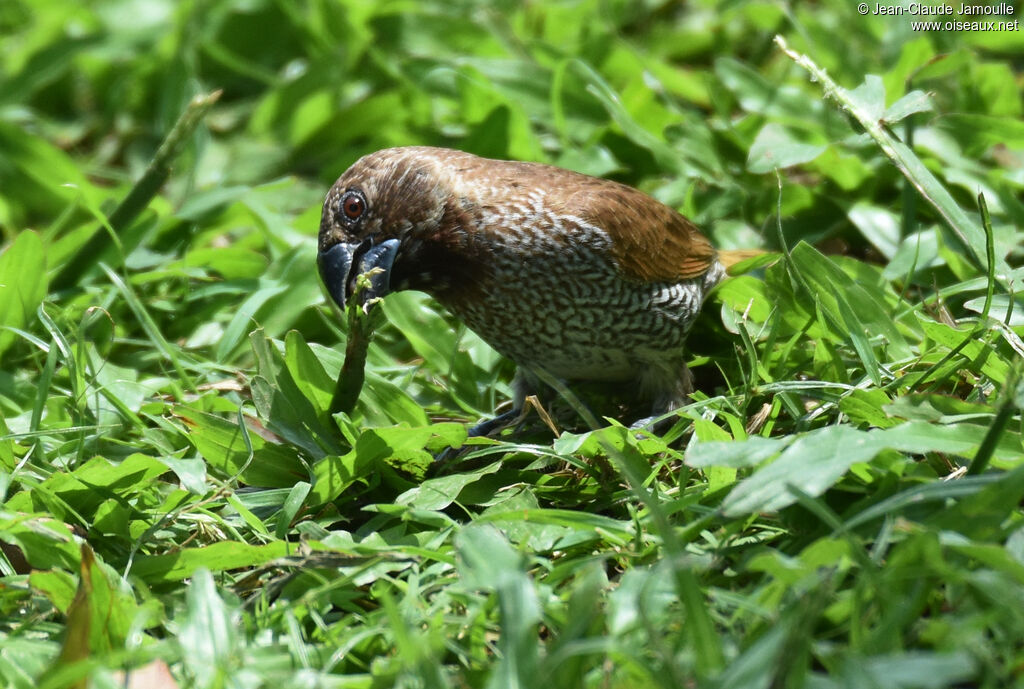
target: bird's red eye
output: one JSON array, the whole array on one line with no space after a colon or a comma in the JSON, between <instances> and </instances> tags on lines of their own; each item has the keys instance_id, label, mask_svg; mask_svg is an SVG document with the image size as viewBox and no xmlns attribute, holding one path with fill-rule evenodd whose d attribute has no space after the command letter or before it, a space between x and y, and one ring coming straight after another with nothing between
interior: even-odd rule
<instances>
[{"instance_id":1,"label":"bird's red eye","mask_svg":"<svg viewBox=\"0 0 1024 689\"><path fill-rule=\"evenodd\" d=\"M363 200L358 194L350 194L342 200L342 209L345 216L351 220L355 220L361 216L366 208Z\"/></svg>"}]
</instances>

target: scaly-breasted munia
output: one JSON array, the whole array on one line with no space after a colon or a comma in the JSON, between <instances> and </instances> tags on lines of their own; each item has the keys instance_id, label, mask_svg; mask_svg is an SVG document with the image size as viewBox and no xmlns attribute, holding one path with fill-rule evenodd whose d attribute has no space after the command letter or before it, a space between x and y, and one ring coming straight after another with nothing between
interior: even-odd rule
<instances>
[{"instance_id":1,"label":"scaly-breasted munia","mask_svg":"<svg viewBox=\"0 0 1024 689\"><path fill-rule=\"evenodd\" d=\"M356 275L378 266L367 297L382 297L391 291L415 289L432 295L493 347L517 364L515 410L537 383L530 371L538 367L565 381L605 381L622 383L648 402L653 415L681 406L692 387L683 349L686 336L707 292L726 275L722 261L708 240L681 214L632 187L543 164L492 160L454 150L426 147L403 147L377 151L358 160L335 183L325 199L319 233L319 271L331 297L342 307L351 295Z\"/></svg>"}]
</instances>

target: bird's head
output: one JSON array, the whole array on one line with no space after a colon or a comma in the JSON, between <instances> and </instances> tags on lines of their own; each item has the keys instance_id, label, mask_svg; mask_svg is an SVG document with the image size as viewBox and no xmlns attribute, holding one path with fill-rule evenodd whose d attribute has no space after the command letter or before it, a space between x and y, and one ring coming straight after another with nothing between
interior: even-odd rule
<instances>
[{"instance_id":1,"label":"bird's head","mask_svg":"<svg viewBox=\"0 0 1024 689\"><path fill-rule=\"evenodd\" d=\"M442 231L448 209L449 195L439 173L438 162L431 149L408 147L378 151L359 159L333 185L323 205L318 242L318 264L320 275L331 297L342 309L351 297L359 275L376 268L381 269L371 276L369 288L362 293L363 304L370 299L382 297L392 291L409 287L415 271L423 269L420 256L423 244Z\"/></svg>"}]
</instances>

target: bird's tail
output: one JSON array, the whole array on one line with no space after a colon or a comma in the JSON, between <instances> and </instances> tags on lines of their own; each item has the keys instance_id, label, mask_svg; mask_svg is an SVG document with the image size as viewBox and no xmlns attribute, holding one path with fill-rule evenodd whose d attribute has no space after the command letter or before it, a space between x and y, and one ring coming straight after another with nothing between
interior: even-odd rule
<instances>
[{"instance_id":1,"label":"bird's tail","mask_svg":"<svg viewBox=\"0 0 1024 689\"><path fill-rule=\"evenodd\" d=\"M732 275L734 274L733 268L739 264L753 258L769 253L760 249L735 249L731 250L722 250L718 251L718 261L726 268L727 274Z\"/></svg>"}]
</instances>

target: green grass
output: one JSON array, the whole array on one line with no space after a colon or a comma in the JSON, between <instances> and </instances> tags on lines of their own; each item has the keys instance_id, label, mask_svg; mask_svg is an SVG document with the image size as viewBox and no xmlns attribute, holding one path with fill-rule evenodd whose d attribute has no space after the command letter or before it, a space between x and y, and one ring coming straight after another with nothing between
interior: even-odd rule
<instances>
[{"instance_id":1,"label":"green grass","mask_svg":"<svg viewBox=\"0 0 1024 689\"><path fill-rule=\"evenodd\" d=\"M173 679L147 687L709 687L717 689L1010 687L1024 685L1024 426L1022 260L1024 149L1021 90L1024 32L911 32L909 17L863 17L847 3L576 2L107 1L11 0L0 5L0 487L0 685L14 687L122 687L119 671L168 667ZM328 413L345 346L344 319L326 303L313 266L320 205L330 182L364 152L404 144L447 145L494 157L545 161L634 184L688 214L723 248L763 247L778 257L717 289L690 340L698 391L666 435L637 438L616 422L553 437L539 423L520 436L473 441L449 476L423 478L434 453L466 441L465 429L508 398L511 365L418 292L389 295L367 359L366 386L352 415Z\"/></svg>"}]
</instances>

